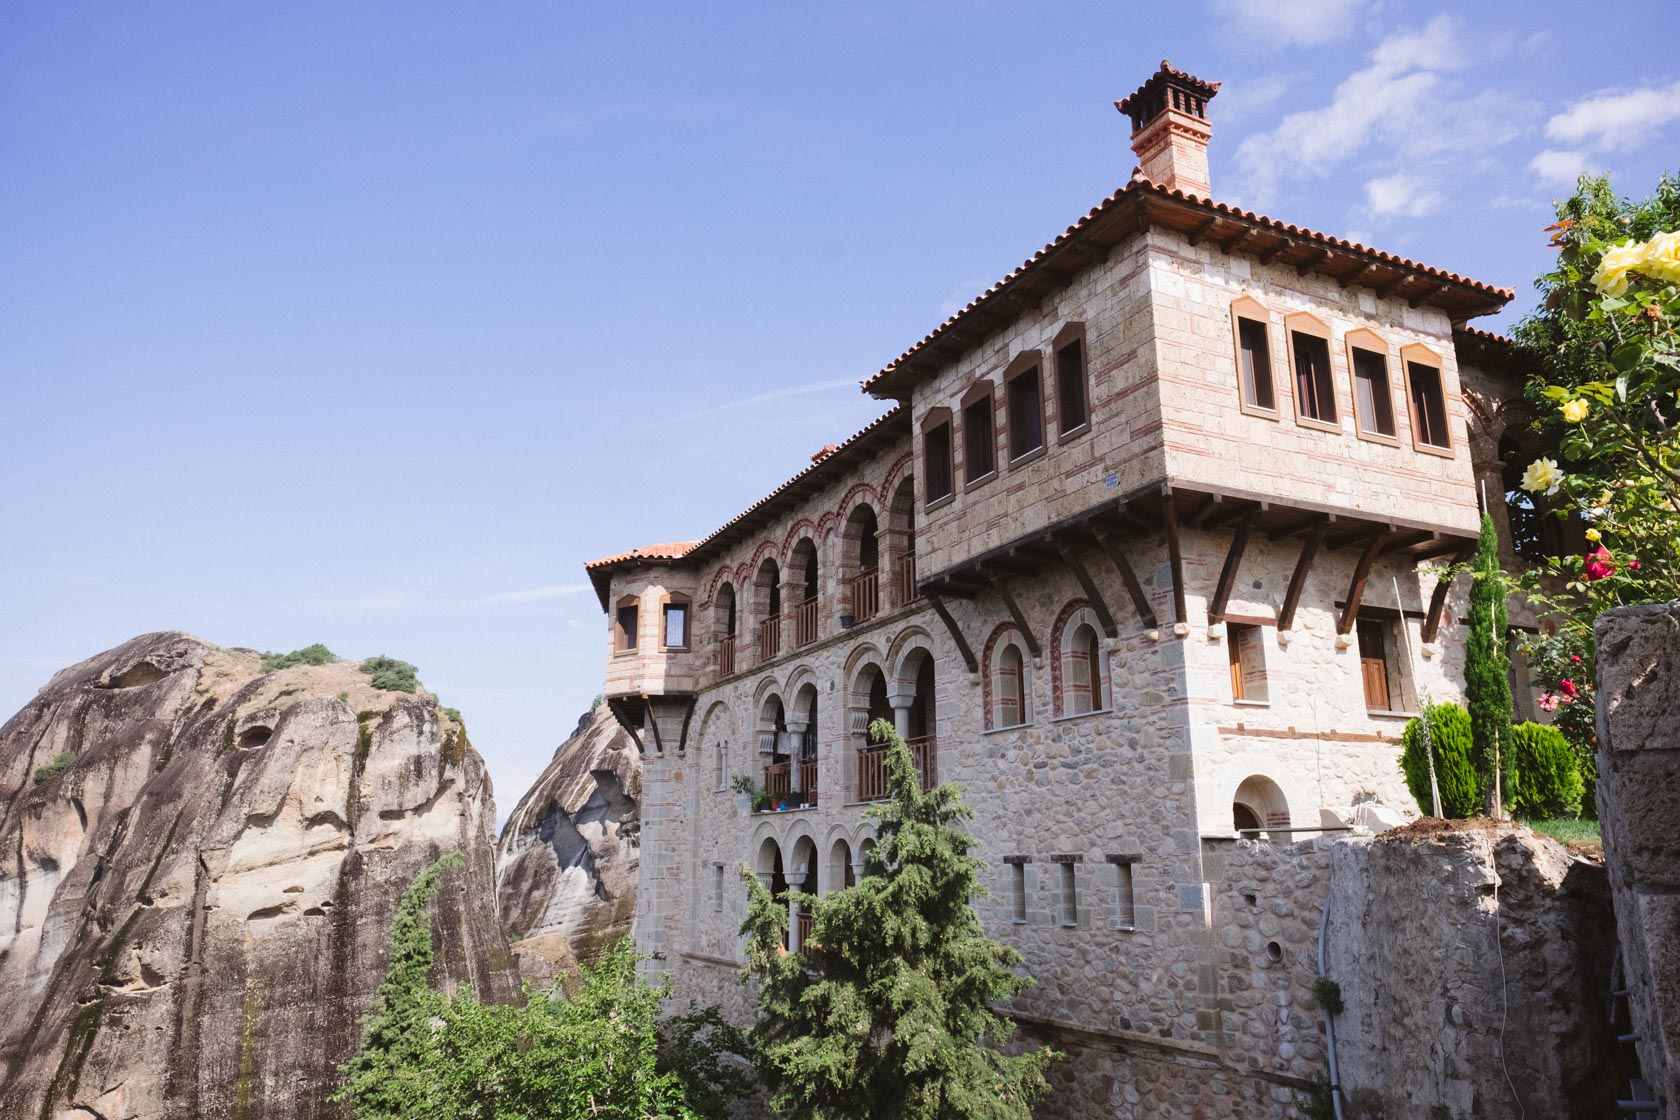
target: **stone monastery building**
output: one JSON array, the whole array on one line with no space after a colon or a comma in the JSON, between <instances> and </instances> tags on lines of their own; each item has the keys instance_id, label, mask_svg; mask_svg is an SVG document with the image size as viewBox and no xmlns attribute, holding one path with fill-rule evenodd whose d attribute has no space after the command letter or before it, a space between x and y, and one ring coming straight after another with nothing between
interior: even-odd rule
<instances>
[{"instance_id":1,"label":"stone monastery building","mask_svg":"<svg viewBox=\"0 0 1680 1120\"><path fill-rule=\"evenodd\" d=\"M1430 570L1471 552L1483 487L1504 530L1502 432L1521 392L1506 340L1463 326L1506 305L1513 292L1213 201L1208 185L1209 104L1219 87L1164 65L1117 107L1130 121L1139 171L1050 244L863 384L894 408L705 539L640 548L587 565L609 623L606 699L645 757L637 941L662 955L678 992L751 1014L738 974L745 893L733 869L746 862L772 887L819 893L853 883L872 840L860 809L886 794L884 752L864 735L872 718L893 719L927 780L962 784L992 894L980 904L991 935L1019 948L1036 983L1010 1007L1026 1034L1070 1051L1046 1115L1281 1117L1327 1058L1311 986L1323 882L1233 871L1239 836L1284 845L1351 822L1361 802L1414 809L1397 765L1399 733L1422 700L1460 697L1463 596ZM741 779L772 801L759 812Z\"/></svg>"}]
</instances>

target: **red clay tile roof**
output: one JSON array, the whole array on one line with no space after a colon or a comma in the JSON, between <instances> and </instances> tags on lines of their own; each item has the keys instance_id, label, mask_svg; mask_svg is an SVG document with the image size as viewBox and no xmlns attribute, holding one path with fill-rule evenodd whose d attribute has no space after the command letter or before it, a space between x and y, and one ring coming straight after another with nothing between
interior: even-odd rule
<instances>
[{"instance_id":1,"label":"red clay tile roof","mask_svg":"<svg viewBox=\"0 0 1680 1120\"><path fill-rule=\"evenodd\" d=\"M1192 244L1211 239L1225 249L1263 253L1270 260L1296 265L1298 272L1317 271L1346 284L1361 283L1392 295L1421 282L1423 287L1403 294L1410 301L1443 307L1458 320L1499 310L1514 297L1514 292L1326 234L1161 186L1138 176L1068 227L1066 231L864 383L865 390L879 396L901 395L922 371L912 368L938 344L955 335L971 322L981 322L982 332L966 340L975 343L991 330L983 326L984 312L1001 294L1030 280L1053 258L1074 257L1082 268L1084 241L1096 240L1098 252L1106 252L1123 237L1152 223L1187 232ZM1012 319L1016 314L1002 310L994 314Z\"/></svg>"},{"instance_id":2,"label":"red clay tile roof","mask_svg":"<svg viewBox=\"0 0 1680 1120\"><path fill-rule=\"evenodd\" d=\"M1469 363L1488 371L1524 380L1536 368L1536 364L1515 340L1495 333L1465 326L1454 329L1454 345L1460 365Z\"/></svg>"},{"instance_id":3,"label":"red clay tile roof","mask_svg":"<svg viewBox=\"0 0 1680 1120\"><path fill-rule=\"evenodd\" d=\"M1159 70L1143 83L1140 87L1127 97L1115 102L1116 108L1122 113L1129 115L1129 105L1150 91L1165 78L1176 78L1181 84L1196 91L1205 99L1210 99L1219 91L1220 83L1206 81L1172 66L1168 60L1163 59Z\"/></svg>"},{"instance_id":4,"label":"red clay tile roof","mask_svg":"<svg viewBox=\"0 0 1680 1120\"><path fill-rule=\"evenodd\" d=\"M643 546L629 551L586 563L586 569L593 569L633 561L670 561L680 559L693 549L698 542L692 541L683 541Z\"/></svg>"}]
</instances>

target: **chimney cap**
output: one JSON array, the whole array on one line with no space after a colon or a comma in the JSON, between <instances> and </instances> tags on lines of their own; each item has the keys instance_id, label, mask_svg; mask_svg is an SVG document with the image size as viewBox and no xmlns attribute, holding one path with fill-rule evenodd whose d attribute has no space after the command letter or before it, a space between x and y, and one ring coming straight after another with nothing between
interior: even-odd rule
<instances>
[{"instance_id":1,"label":"chimney cap","mask_svg":"<svg viewBox=\"0 0 1680 1120\"><path fill-rule=\"evenodd\" d=\"M1126 98L1115 102L1116 108L1122 113L1133 117L1135 126L1140 127L1145 121L1141 119L1151 103L1156 92L1166 86L1174 86L1191 93L1205 101L1215 96L1220 87L1219 82L1208 82L1186 72L1174 68L1168 60L1163 59L1159 70L1148 78L1139 88Z\"/></svg>"}]
</instances>

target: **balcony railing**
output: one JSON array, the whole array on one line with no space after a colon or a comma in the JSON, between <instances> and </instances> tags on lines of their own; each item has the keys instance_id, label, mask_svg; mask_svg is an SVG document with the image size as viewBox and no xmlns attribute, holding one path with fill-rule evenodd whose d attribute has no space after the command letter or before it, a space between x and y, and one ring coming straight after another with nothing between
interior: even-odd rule
<instances>
[{"instance_id":1,"label":"balcony railing","mask_svg":"<svg viewBox=\"0 0 1680 1120\"><path fill-rule=\"evenodd\" d=\"M810 942L813 925L814 915L809 911L801 909L797 913L796 919L797 931L797 944L800 949L804 949Z\"/></svg>"},{"instance_id":2,"label":"balcony railing","mask_svg":"<svg viewBox=\"0 0 1680 1120\"><path fill-rule=\"evenodd\" d=\"M816 791L818 780L818 763L815 757L798 760L798 787L806 796L807 803L810 799L810 795Z\"/></svg>"},{"instance_id":3,"label":"balcony railing","mask_svg":"<svg viewBox=\"0 0 1680 1120\"><path fill-rule=\"evenodd\" d=\"M898 560L898 572L897 585L899 606L907 606L919 597L916 585L916 574L915 553L904 553Z\"/></svg>"},{"instance_id":4,"label":"balcony railing","mask_svg":"<svg viewBox=\"0 0 1680 1120\"><path fill-rule=\"evenodd\" d=\"M858 751L858 801L883 800L889 796L887 757L889 748L883 744L869 744ZM937 784L936 743L934 735L908 740L908 745L923 788L927 789Z\"/></svg>"},{"instance_id":5,"label":"balcony railing","mask_svg":"<svg viewBox=\"0 0 1680 1120\"><path fill-rule=\"evenodd\" d=\"M779 614L763 619L758 625L758 656L760 661L767 661L779 655L781 622Z\"/></svg>"},{"instance_id":6,"label":"balcony railing","mask_svg":"<svg viewBox=\"0 0 1680 1120\"><path fill-rule=\"evenodd\" d=\"M796 645L803 646L813 643L817 637L818 601L817 596L812 596L797 606L796 623Z\"/></svg>"},{"instance_id":7,"label":"balcony railing","mask_svg":"<svg viewBox=\"0 0 1680 1120\"><path fill-rule=\"evenodd\" d=\"M791 795L791 765L785 762L767 765L764 769L764 790L769 795L772 805Z\"/></svg>"},{"instance_id":8,"label":"balcony railing","mask_svg":"<svg viewBox=\"0 0 1680 1120\"><path fill-rule=\"evenodd\" d=\"M879 577L879 570L871 568L862 571L852 579L852 615L855 623L863 623L875 617L880 610Z\"/></svg>"},{"instance_id":9,"label":"balcony railing","mask_svg":"<svg viewBox=\"0 0 1680 1120\"><path fill-rule=\"evenodd\" d=\"M735 659L736 637L733 633L719 640L717 655L717 671L719 676L729 676L735 672Z\"/></svg>"}]
</instances>

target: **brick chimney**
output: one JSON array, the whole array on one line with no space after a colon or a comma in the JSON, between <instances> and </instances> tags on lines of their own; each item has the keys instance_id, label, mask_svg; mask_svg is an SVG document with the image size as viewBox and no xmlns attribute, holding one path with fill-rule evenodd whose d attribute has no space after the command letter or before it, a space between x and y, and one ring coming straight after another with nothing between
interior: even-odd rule
<instances>
[{"instance_id":1,"label":"brick chimney","mask_svg":"<svg viewBox=\"0 0 1680 1120\"><path fill-rule=\"evenodd\" d=\"M1131 141L1142 175L1156 184L1206 198L1210 193L1207 147L1212 133L1205 109L1220 87L1218 82L1210 83L1173 68L1163 59L1160 69L1130 96L1115 103L1118 110L1130 117L1133 128Z\"/></svg>"}]
</instances>

